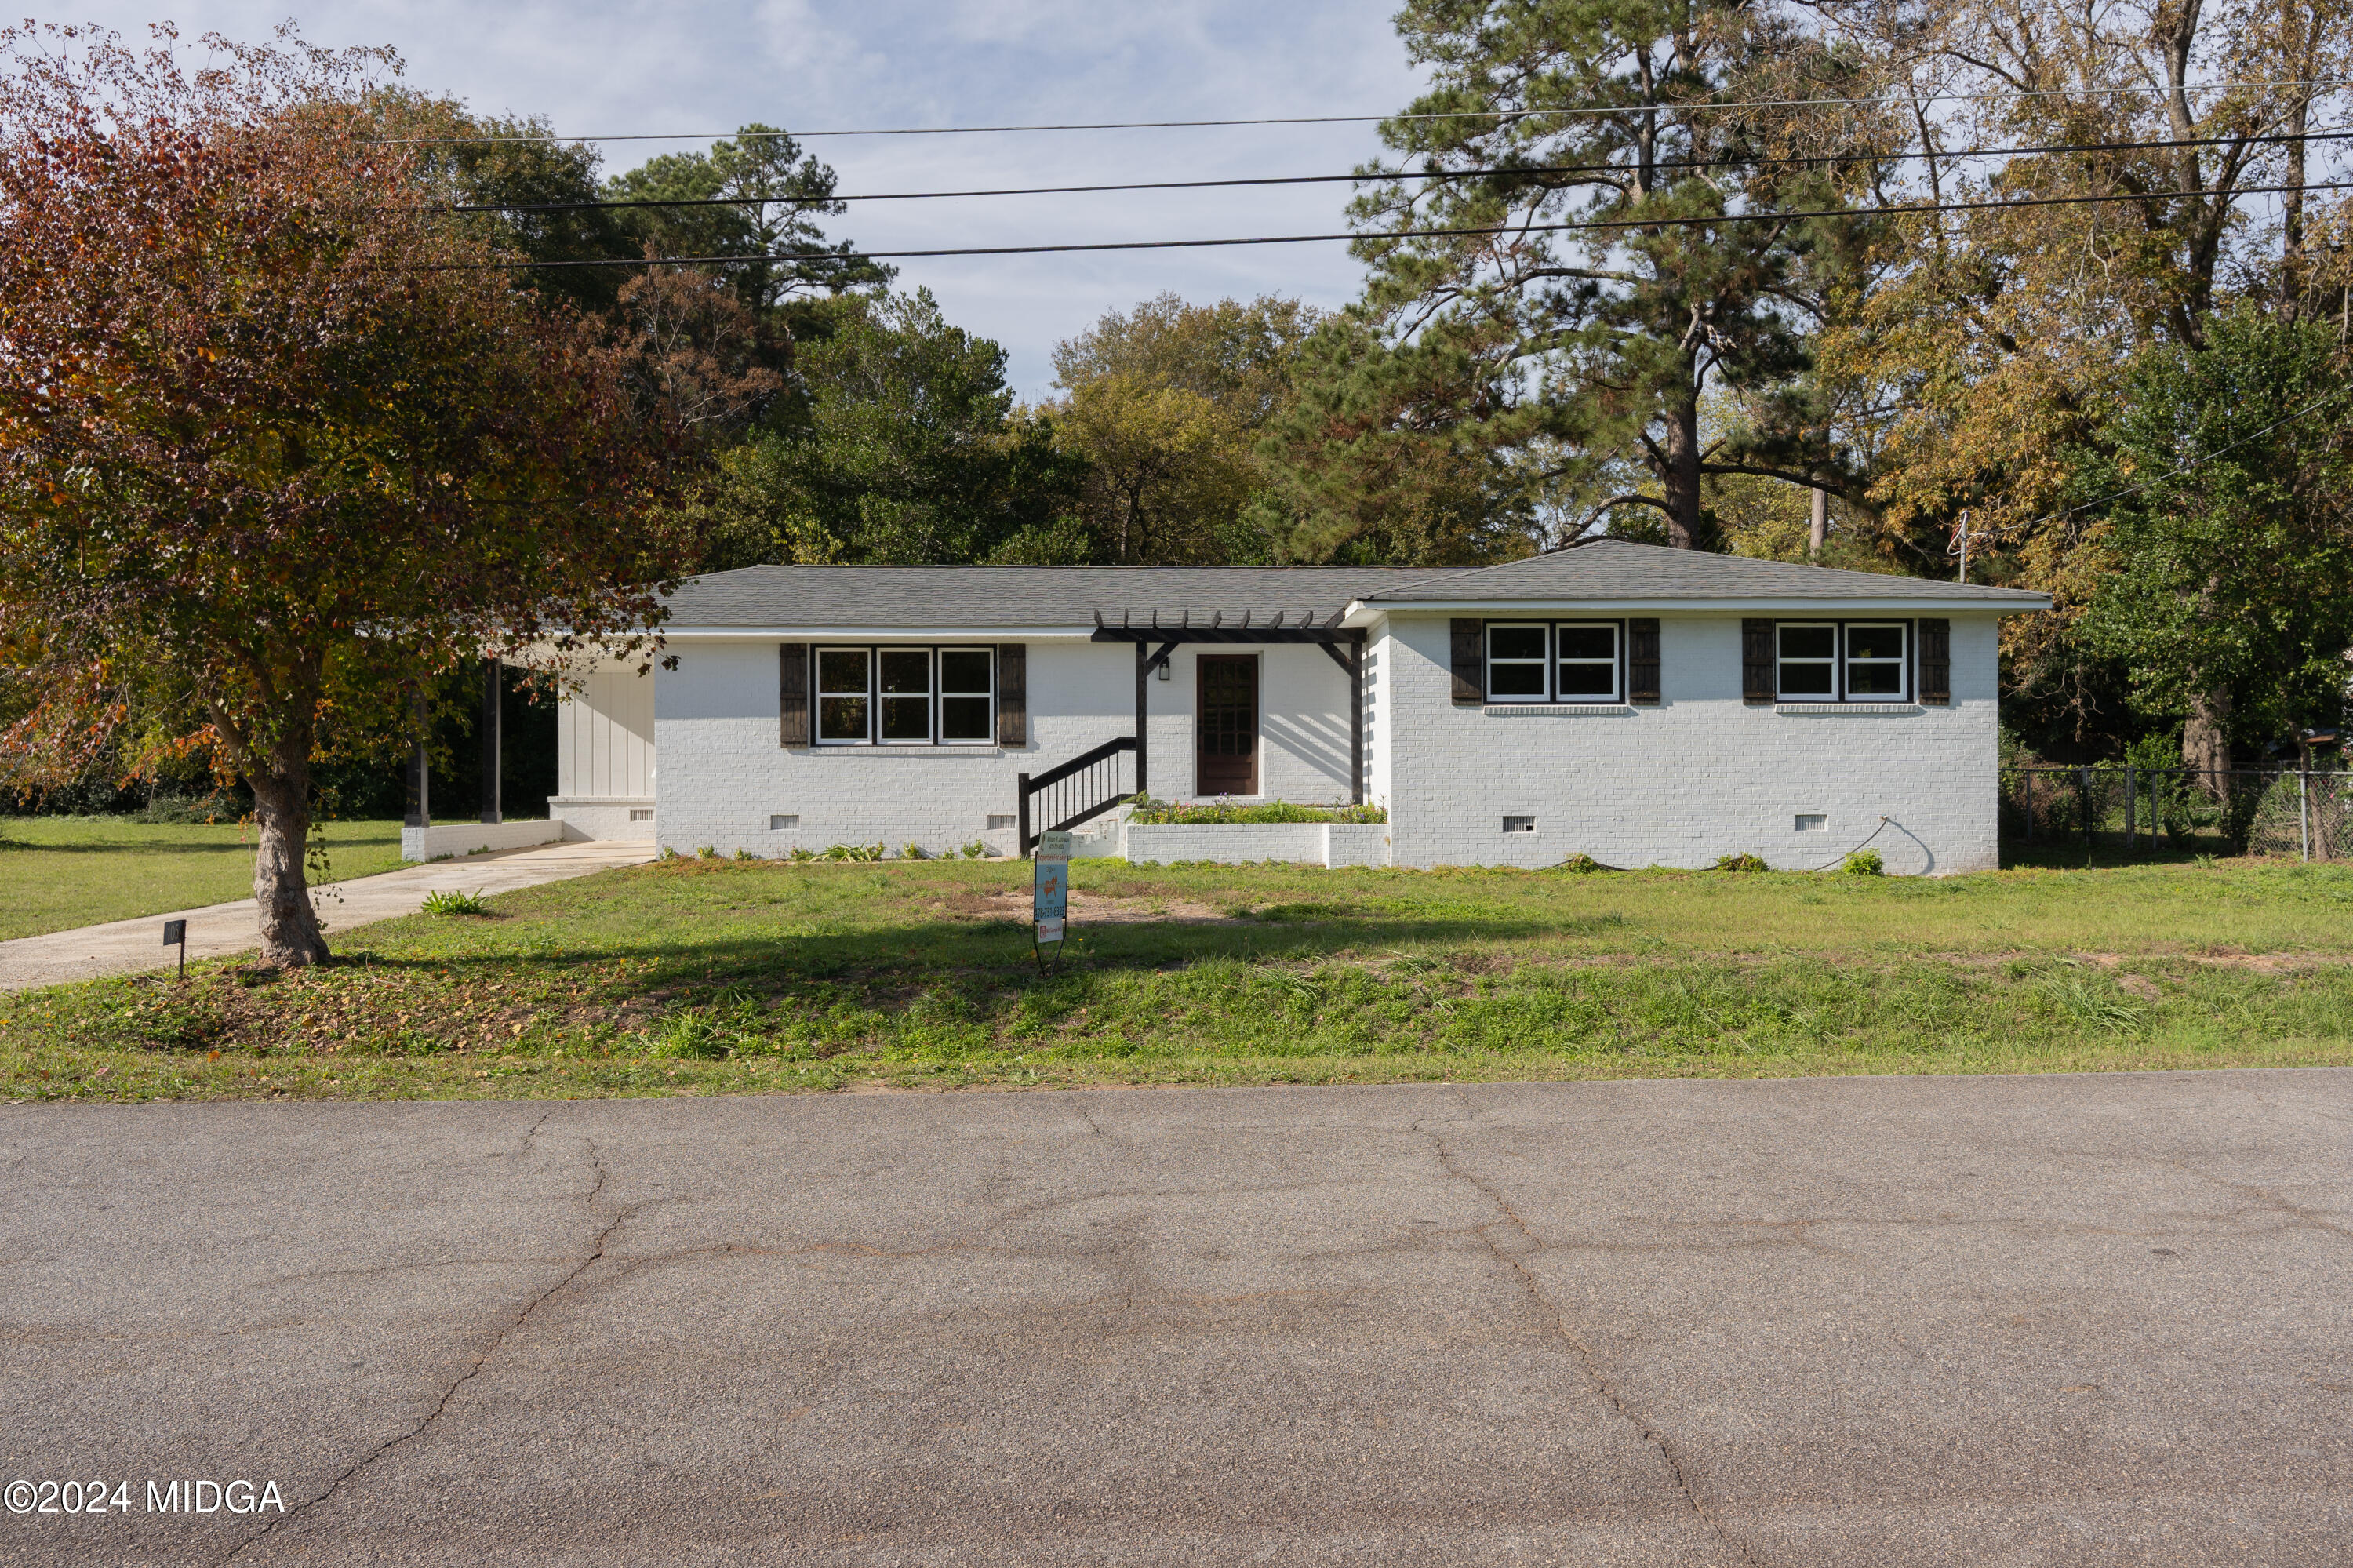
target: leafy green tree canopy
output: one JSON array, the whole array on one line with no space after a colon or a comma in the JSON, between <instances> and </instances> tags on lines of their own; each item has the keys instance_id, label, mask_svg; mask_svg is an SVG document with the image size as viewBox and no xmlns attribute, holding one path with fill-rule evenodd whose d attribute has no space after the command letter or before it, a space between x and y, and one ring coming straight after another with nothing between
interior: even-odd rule
<instances>
[{"instance_id":1,"label":"leafy green tree canopy","mask_svg":"<svg viewBox=\"0 0 2353 1568\"><path fill-rule=\"evenodd\" d=\"M1335 467L1454 477L1418 509L1434 521L1441 491L1488 492L1491 510L1516 484L1524 505L1567 509L1569 535L1628 505L1657 511L1671 543L1692 548L1713 543L1702 484L1709 473L1759 472L1799 482L1851 483L1822 443L1808 392L1807 325L1852 243L1847 218L1725 222L1726 217L1839 207L1873 165L1852 115L1828 129L1797 111L1728 110L1723 104L1843 95L1849 73L1807 30L1765 6L1726 0L1410 0L1397 18L1412 61L1430 70L1433 89L1382 129L1398 162L1371 167L1353 211L1371 275L1356 333L1335 333L1319 356L1325 381L1301 439L1305 539L1335 549L1355 527L1344 503L1380 484L1350 482ZM1714 383L1734 388L1753 409L1742 442L1704 440L1701 396ZM1795 152L1820 162L1774 162Z\"/></svg>"},{"instance_id":2,"label":"leafy green tree canopy","mask_svg":"<svg viewBox=\"0 0 2353 1568\"><path fill-rule=\"evenodd\" d=\"M0 760L23 779L73 774L134 717L156 746L199 750L251 785L260 835L254 881L264 954L273 963L315 963L328 952L303 882L312 765L322 727L398 729L416 684L480 653L611 635L626 646L660 613L655 588L688 561L680 535L649 507L668 489L678 442L674 422L635 395L607 335L567 305L519 287L480 228L384 195L418 188L412 154L375 136L363 97L388 57L317 50L283 29L278 48L207 37L205 69L185 71L168 28L142 54L102 34L34 25L0 33L0 656L41 699L0 737Z\"/></svg>"},{"instance_id":3,"label":"leafy green tree canopy","mask_svg":"<svg viewBox=\"0 0 2353 1568\"><path fill-rule=\"evenodd\" d=\"M928 291L910 295L852 295L810 306L821 330L804 337L796 362L796 386L759 433L721 456L719 474L695 505L714 537L717 567L760 561L941 563L993 559L1086 559L1085 543L1068 519L1082 466L1056 451L1051 420L1018 411L1006 381L1002 346L947 323Z\"/></svg>"},{"instance_id":4,"label":"leafy green tree canopy","mask_svg":"<svg viewBox=\"0 0 2353 1568\"><path fill-rule=\"evenodd\" d=\"M2243 302L2206 319L2203 347L2156 343L2135 363L2123 408L2108 431L2113 450L2086 455L2076 483L2105 526L2092 542L2107 559L2081 630L2089 648L2126 664L2135 702L2147 715L2210 729L2242 747L2275 741L2300 726L2342 720L2353 628L2353 509L2351 505L2353 413L2336 333L2324 323L2294 322ZM2225 752L2190 757L2196 766L2228 766ZM2095 497L2132 490L2101 506Z\"/></svg>"},{"instance_id":5,"label":"leafy green tree canopy","mask_svg":"<svg viewBox=\"0 0 2353 1568\"><path fill-rule=\"evenodd\" d=\"M1292 405L1293 366L1320 314L1297 301L1267 296L1246 304L1230 299L1200 307L1168 292L1124 313L1109 312L1091 329L1057 345L1053 362L1067 396L1053 410L1060 444L1085 465L1082 511L1095 558L1117 564L1263 560L1271 547L1251 505L1263 482L1254 447L1262 429Z\"/></svg>"},{"instance_id":6,"label":"leafy green tree canopy","mask_svg":"<svg viewBox=\"0 0 2353 1568\"><path fill-rule=\"evenodd\" d=\"M648 205L616 208L616 222L652 255L727 259L725 271L748 306L768 312L798 296L886 284L894 270L857 257L849 241L829 242L817 219L844 214L847 206L834 198L837 174L782 130L756 123L743 126L736 139L715 142L707 153L665 154L606 182L607 199ZM805 257L786 261L765 260L782 251Z\"/></svg>"}]
</instances>

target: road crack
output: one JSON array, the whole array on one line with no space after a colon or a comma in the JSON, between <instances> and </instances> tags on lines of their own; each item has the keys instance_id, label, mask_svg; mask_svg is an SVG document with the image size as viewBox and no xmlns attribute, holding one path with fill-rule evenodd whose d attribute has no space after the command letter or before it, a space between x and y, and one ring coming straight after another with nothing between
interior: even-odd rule
<instances>
[{"instance_id":1,"label":"road crack","mask_svg":"<svg viewBox=\"0 0 2353 1568\"><path fill-rule=\"evenodd\" d=\"M444 1388L431 1410L415 1425L385 1440L343 1470L322 1490L272 1519L234 1548L220 1563L224 1568L286 1524L325 1503L379 1459L427 1433L443 1418L459 1392L482 1372L512 1335L522 1328L545 1303L565 1291L605 1257L610 1240L634 1213L632 1208L615 1209L602 1222L586 1255L560 1278L537 1293L495 1331L487 1343L470 1358L470 1364ZM595 1173L595 1181L578 1201L595 1216L610 1174L593 1139L580 1138ZM551 1109L523 1136L526 1149L553 1114Z\"/></svg>"},{"instance_id":2,"label":"road crack","mask_svg":"<svg viewBox=\"0 0 2353 1568\"><path fill-rule=\"evenodd\" d=\"M1744 1563L1759 1568L1759 1560L1745 1543L1735 1538L1709 1510L1695 1489L1683 1461L1667 1437L1637 1411L1607 1375L1590 1345L1573 1329L1565 1311L1546 1295L1535 1273L1524 1260L1525 1255L1542 1249L1545 1245L1501 1192L1469 1171L1441 1132L1427 1125L1437 1118L1418 1118L1410 1126L1430 1139L1443 1173L1476 1190L1503 1218L1473 1227L1493 1255L1514 1270L1531 1301L1551 1325L1555 1335L1572 1349L1587 1379L1613 1413L1630 1425L1658 1454L1682 1496L1697 1518ZM1493 1234L1500 1225L1516 1234L1525 1245L1518 1252L1500 1245ZM1475 1119L1475 1109L1464 1101L1466 1119Z\"/></svg>"}]
</instances>

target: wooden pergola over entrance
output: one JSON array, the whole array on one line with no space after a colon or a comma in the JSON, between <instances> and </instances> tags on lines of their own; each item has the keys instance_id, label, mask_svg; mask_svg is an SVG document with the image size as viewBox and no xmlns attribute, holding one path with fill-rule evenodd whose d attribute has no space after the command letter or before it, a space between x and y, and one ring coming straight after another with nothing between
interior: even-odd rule
<instances>
[{"instance_id":1,"label":"wooden pergola over entrance","mask_svg":"<svg viewBox=\"0 0 2353 1568\"><path fill-rule=\"evenodd\" d=\"M1147 625L1134 623L1124 614L1119 624L1109 623L1099 610L1092 642L1132 642L1135 649L1135 775L1137 794L1147 792L1146 683L1181 644L1316 643L1348 677L1352 803L1363 804L1366 800L1363 673L1366 633L1360 629L1342 628L1338 610L1320 623L1311 612L1287 623L1286 612L1254 625L1248 611L1229 625L1219 612L1199 625L1188 612L1175 626L1165 624L1157 613Z\"/></svg>"}]
</instances>

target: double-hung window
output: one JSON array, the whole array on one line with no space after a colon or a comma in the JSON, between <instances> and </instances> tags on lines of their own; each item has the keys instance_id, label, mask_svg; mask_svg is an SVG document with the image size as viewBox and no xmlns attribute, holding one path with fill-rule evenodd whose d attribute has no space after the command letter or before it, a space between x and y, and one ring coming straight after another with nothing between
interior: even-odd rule
<instances>
[{"instance_id":1,"label":"double-hung window","mask_svg":"<svg viewBox=\"0 0 2353 1568\"><path fill-rule=\"evenodd\" d=\"M1603 703L1615 702L1619 695L1620 655L1620 628L1617 622L1558 623L1555 628L1556 660L1556 696L1561 701Z\"/></svg>"},{"instance_id":2,"label":"double-hung window","mask_svg":"<svg viewBox=\"0 0 2353 1568\"><path fill-rule=\"evenodd\" d=\"M1490 699L1503 701L1546 701L1549 696L1546 668L1549 655L1549 627L1544 622L1528 623L1490 623L1487 629L1487 687Z\"/></svg>"},{"instance_id":3,"label":"double-hung window","mask_svg":"<svg viewBox=\"0 0 2353 1568\"><path fill-rule=\"evenodd\" d=\"M822 745L935 746L992 744L996 726L995 656L990 648L882 647L819 647L817 651L817 743Z\"/></svg>"},{"instance_id":4,"label":"double-hung window","mask_svg":"<svg viewBox=\"0 0 2353 1568\"><path fill-rule=\"evenodd\" d=\"M1584 622L1490 622L1486 628L1486 695L1496 703L1616 703L1622 689L1622 625L1615 621Z\"/></svg>"},{"instance_id":5,"label":"double-hung window","mask_svg":"<svg viewBox=\"0 0 2353 1568\"><path fill-rule=\"evenodd\" d=\"M930 744L932 740L932 651L922 648L884 648L877 651L881 692L878 743L889 745Z\"/></svg>"},{"instance_id":6,"label":"double-hung window","mask_svg":"<svg viewBox=\"0 0 2353 1568\"><path fill-rule=\"evenodd\" d=\"M988 744L995 739L994 657L987 648L939 650L939 738L942 744Z\"/></svg>"},{"instance_id":7,"label":"double-hung window","mask_svg":"<svg viewBox=\"0 0 2353 1568\"><path fill-rule=\"evenodd\" d=\"M1909 622L1790 622L1776 625L1776 694L1780 700L1796 702L1903 701L1908 695Z\"/></svg>"},{"instance_id":8,"label":"double-hung window","mask_svg":"<svg viewBox=\"0 0 2353 1568\"><path fill-rule=\"evenodd\" d=\"M1838 696L1836 660L1839 628L1835 622L1804 623L1784 622L1777 627L1778 695L1786 699L1835 701Z\"/></svg>"},{"instance_id":9,"label":"double-hung window","mask_svg":"<svg viewBox=\"0 0 2353 1568\"><path fill-rule=\"evenodd\" d=\"M1843 627L1845 650L1845 694L1851 698L1900 701L1906 695L1906 624L1903 622L1848 623Z\"/></svg>"},{"instance_id":10,"label":"double-hung window","mask_svg":"<svg viewBox=\"0 0 2353 1568\"><path fill-rule=\"evenodd\" d=\"M819 744L865 744L871 739L872 710L871 673L872 650L865 648L820 648L817 651L818 726L817 738Z\"/></svg>"}]
</instances>

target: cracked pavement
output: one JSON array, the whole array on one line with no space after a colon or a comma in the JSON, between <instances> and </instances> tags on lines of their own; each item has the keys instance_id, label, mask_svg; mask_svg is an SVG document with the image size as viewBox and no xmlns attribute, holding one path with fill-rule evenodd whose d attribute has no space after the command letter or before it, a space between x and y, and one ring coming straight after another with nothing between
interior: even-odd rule
<instances>
[{"instance_id":1,"label":"cracked pavement","mask_svg":"<svg viewBox=\"0 0 2353 1568\"><path fill-rule=\"evenodd\" d=\"M286 1514L0 1516L0 1563L1280 1563L1822 1564L2339 1563L2353 1532L2353 1069L2172 1075L818 1097L586 1102L0 1107L0 1479L275 1479Z\"/></svg>"}]
</instances>

